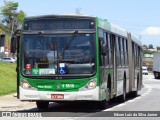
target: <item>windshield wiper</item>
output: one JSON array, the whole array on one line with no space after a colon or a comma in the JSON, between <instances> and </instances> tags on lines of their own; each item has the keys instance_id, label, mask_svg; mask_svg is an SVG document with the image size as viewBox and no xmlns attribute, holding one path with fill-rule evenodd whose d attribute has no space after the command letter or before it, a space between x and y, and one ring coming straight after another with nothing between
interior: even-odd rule
<instances>
[{"instance_id":1,"label":"windshield wiper","mask_svg":"<svg viewBox=\"0 0 160 120\"><path fill-rule=\"evenodd\" d=\"M64 48L63 54L63 58L64 58L65 50L67 50L70 45L71 44L74 39L75 41L76 35L77 37L78 32L79 31L75 30L68 43Z\"/></svg>"}]
</instances>

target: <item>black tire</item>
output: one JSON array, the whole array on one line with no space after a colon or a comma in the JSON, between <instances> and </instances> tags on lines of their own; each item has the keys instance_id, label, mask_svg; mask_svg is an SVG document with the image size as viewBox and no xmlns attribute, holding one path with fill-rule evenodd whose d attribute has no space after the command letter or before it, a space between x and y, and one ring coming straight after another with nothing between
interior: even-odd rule
<instances>
[{"instance_id":1,"label":"black tire","mask_svg":"<svg viewBox=\"0 0 160 120\"><path fill-rule=\"evenodd\" d=\"M98 108L102 110L106 109L108 104L108 101L104 100L103 101L99 101L98 104Z\"/></svg>"},{"instance_id":2,"label":"black tire","mask_svg":"<svg viewBox=\"0 0 160 120\"><path fill-rule=\"evenodd\" d=\"M107 88L107 97L109 98L108 101L112 100L111 99L111 89L109 88Z\"/></svg>"},{"instance_id":3,"label":"black tire","mask_svg":"<svg viewBox=\"0 0 160 120\"><path fill-rule=\"evenodd\" d=\"M156 71L154 74L156 80L157 78L158 80L159 75Z\"/></svg>"},{"instance_id":4,"label":"black tire","mask_svg":"<svg viewBox=\"0 0 160 120\"><path fill-rule=\"evenodd\" d=\"M36 101L37 108L40 109L47 109L49 105L49 102L47 101Z\"/></svg>"},{"instance_id":5,"label":"black tire","mask_svg":"<svg viewBox=\"0 0 160 120\"><path fill-rule=\"evenodd\" d=\"M107 89L106 96L108 99L107 98L108 102L111 100L111 78L109 74L108 78Z\"/></svg>"},{"instance_id":6,"label":"black tire","mask_svg":"<svg viewBox=\"0 0 160 120\"><path fill-rule=\"evenodd\" d=\"M157 77L154 72L154 76L156 80L157 78Z\"/></svg>"}]
</instances>

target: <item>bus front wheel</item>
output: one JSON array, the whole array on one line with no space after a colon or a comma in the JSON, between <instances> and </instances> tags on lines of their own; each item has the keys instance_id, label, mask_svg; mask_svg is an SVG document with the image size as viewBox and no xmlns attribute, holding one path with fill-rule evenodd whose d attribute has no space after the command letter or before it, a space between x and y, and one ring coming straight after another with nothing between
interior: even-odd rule
<instances>
[{"instance_id":1,"label":"bus front wheel","mask_svg":"<svg viewBox=\"0 0 160 120\"><path fill-rule=\"evenodd\" d=\"M98 108L103 110L104 108L105 110L108 104L108 101L104 100L103 101L99 101L98 104Z\"/></svg>"},{"instance_id":2,"label":"bus front wheel","mask_svg":"<svg viewBox=\"0 0 160 120\"><path fill-rule=\"evenodd\" d=\"M40 109L47 109L49 105L49 102L47 101L36 101L37 108Z\"/></svg>"}]
</instances>

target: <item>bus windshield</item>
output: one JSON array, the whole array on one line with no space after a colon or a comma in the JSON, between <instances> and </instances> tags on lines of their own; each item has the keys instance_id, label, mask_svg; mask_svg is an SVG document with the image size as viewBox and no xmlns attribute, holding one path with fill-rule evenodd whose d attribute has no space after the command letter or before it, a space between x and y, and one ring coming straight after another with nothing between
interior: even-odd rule
<instances>
[{"instance_id":1,"label":"bus windshield","mask_svg":"<svg viewBox=\"0 0 160 120\"><path fill-rule=\"evenodd\" d=\"M34 35L27 35L29 34L22 35L22 64L23 74L26 75L49 76L47 75L70 75L75 74L73 75L80 74L91 74L95 73L95 34L84 34L72 33L74 34L69 34L49 35L38 34Z\"/></svg>"}]
</instances>

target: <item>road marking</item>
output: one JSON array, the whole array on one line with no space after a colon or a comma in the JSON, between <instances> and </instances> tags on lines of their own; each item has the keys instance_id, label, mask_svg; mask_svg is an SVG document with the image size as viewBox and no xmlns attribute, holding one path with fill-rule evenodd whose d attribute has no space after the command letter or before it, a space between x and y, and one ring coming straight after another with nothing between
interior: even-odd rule
<instances>
[{"instance_id":1,"label":"road marking","mask_svg":"<svg viewBox=\"0 0 160 120\"><path fill-rule=\"evenodd\" d=\"M121 107L129 103L132 103L138 100L139 99L140 99L145 96L149 94L152 90L152 87L148 85L144 84L144 88L145 88L149 89L142 95L135 98L131 100L126 101L126 102L118 105L111 108L109 108L102 111L112 111L117 108Z\"/></svg>"}]
</instances>

